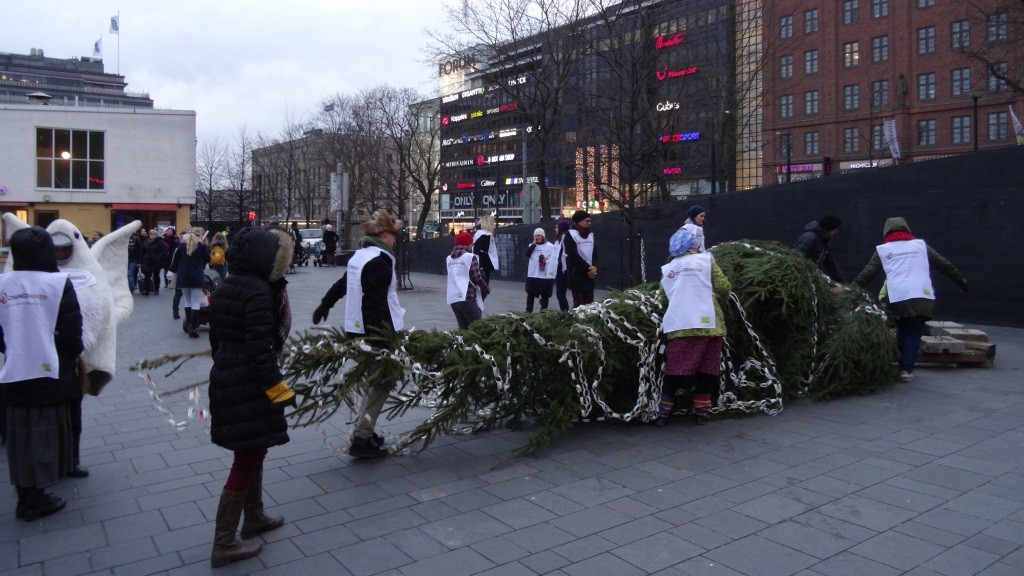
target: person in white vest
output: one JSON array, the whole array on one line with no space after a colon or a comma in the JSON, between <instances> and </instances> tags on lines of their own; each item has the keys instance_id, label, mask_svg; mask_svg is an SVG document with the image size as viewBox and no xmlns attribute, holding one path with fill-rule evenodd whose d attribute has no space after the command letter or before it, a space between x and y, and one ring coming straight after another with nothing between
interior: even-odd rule
<instances>
[{"instance_id":1,"label":"person in white vest","mask_svg":"<svg viewBox=\"0 0 1024 576\"><path fill-rule=\"evenodd\" d=\"M925 325L934 313L935 295L930 276L931 269L936 269L956 283L963 292L968 292L968 281L957 268L924 241L913 236L904 218L894 217L886 220L883 230L883 244L877 246L867 264L854 280L854 284L863 288L875 278L880 272L884 272L886 279L879 297L896 320L900 376L903 381L914 380L914 369Z\"/></svg>"},{"instance_id":2,"label":"person in white vest","mask_svg":"<svg viewBox=\"0 0 1024 576\"><path fill-rule=\"evenodd\" d=\"M555 295L561 310L565 311L569 310L569 304L566 295L568 288L566 273L566 258L564 248L564 239L571 227L571 221L561 216L556 222L556 237L553 243L557 252L557 269L555 281Z\"/></svg>"},{"instance_id":3,"label":"person in white vest","mask_svg":"<svg viewBox=\"0 0 1024 576\"><path fill-rule=\"evenodd\" d=\"M564 252L566 260L566 270L567 284L573 298L573 308L592 303L594 299L595 281L597 270L594 251L595 237L591 229L591 217L585 210L577 210L571 218L576 228L566 233L564 241Z\"/></svg>"},{"instance_id":4,"label":"person in white vest","mask_svg":"<svg viewBox=\"0 0 1024 576\"><path fill-rule=\"evenodd\" d=\"M673 412L676 393L683 388L693 388L693 416L696 423L705 424L710 421L711 397L720 382L722 351L726 334L726 327L719 299L727 297L731 290L730 282L715 261L711 252L700 252L695 234L682 227L670 238L669 249L672 259L662 267L661 285L668 299L668 304L663 319L662 331L666 336L665 373L656 425L663 426Z\"/></svg>"},{"instance_id":5,"label":"person in white vest","mask_svg":"<svg viewBox=\"0 0 1024 576\"><path fill-rule=\"evenodd\" d=\"M558 251L552 243L547 242L545 231L541 228L536 228L533 233L533 242L528 248L525 255L528 261L525 287L527 295L526 311L532 313L534 309L534 301L539 298L541 311L546 310L552 293L558 264Z\"/></svg>"},{"instance_id":6,"label":"person in white vest","mask_svg":"<svg viewBox=\"0 0 1024 576\"><path fill-rule=\"evenodd\" d=\"M473 322L481 318L484 307L483 298L491 291L481 272L480 258L472 253L473 239L468 232L462 231L455 236L455 245L450 255L446 258L447 278L447 301L455 314L459 329L466 329Z\"/></svg>"},{"instance_id":7,"label":"person in white vest","mask_svg":"<svg viewBox=\"0 0 1024 576\"><path fill-rule=\"evenodd\" d=\"M483 279L489 284L492 270L500 270L500 264L496 244L493 237L496 225L495 220L493 216L486 216L481 218L476 227L473 238L474 244L473 252L479 257L481 266L483 271Z\"/></svg>"},{"instance_id":8,"label":"person in white vest","mask_svg":"<svg viewBox=\"0 0 1024 576\"><path fill-rule=\"evenodd\" d=\"M4 366L0 370L0 393L3 397L6 425L5 436L10 480L17 493L15 517L30 522L59 511L67 505L63 499L45 492L44 488L56 482L74 468L72 406L81 396L77 359L84 349L82 316L75 290L67 273L59 272L52 237L40 226L19 229L10 237L10 249L14 259L13 270L0 275L0 349L5 355Z\"/></svg>"},{"instance_id":9,"label":"person in white vest","mask_svg":"<svg viewBox=\"0 0 1024 576\"><path fill-rule=\"evenodd\" d=\"M395 332L404 329L404 309L399 305L395 268L396 258L393 247L402 230L402 221L396 221L385 209L374 213L374 218L363 223L364 233L360 249L353 254L348 262L345 275L330 288L313 314L314 325L326 319L329 311L340 298L346 297L344 328L349 337L369 336L383 338L370 343L380 346ZM354 424L349 454L358 458L379 458L387 456L388 452L384 446L384 437L375 433L376 422L394 382L374 382L363 400Z\"/></svg>"}]
</instances>

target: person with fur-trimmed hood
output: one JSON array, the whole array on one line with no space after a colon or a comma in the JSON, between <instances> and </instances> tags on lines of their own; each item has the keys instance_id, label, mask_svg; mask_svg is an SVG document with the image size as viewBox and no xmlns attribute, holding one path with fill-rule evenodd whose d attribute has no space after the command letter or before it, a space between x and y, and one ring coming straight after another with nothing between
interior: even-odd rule
<instances>
[{"instance_id":1,"label":"person with fur-trimmed hood","mask_svg":"<svg viewBox=\"0 0 1024 576\"><path fill-rule=\"evenodd\" d=\"M360 249L355 252L348 262L345 275L330 288L313 314L313 323L317 324L326 319L330 310L342 297L346 297L344 328L348 337L381 336L381 341L374 340L372 345L386 346L391 336L404 328L404 310L398 301L394 246L402 230L402 221L396 221L385 209L374 213L374 218L363 223L364 233ZM374 382L365 395L354 423L349 454L358 458L380 458L389 453L384 447L384 437L375 433L376 423L394 382Z\"/></svg>"},{"instance_id":2,"label":"person with fur-trimmed hood","mask_svg":"<svg viewBox=\"0 0 1024 576\"><path fill-rule=\"evenodd\" d=\"M278 360L291 327L291 315L284 278L292 260L293 244L287 231L244 228L235 235L228 251L229 275L216 291L210 305L210 342L213 355L209 392L211 419L211 439L213 443L233 452L233 463L221 494L215 519L215 536L210 560L214 567L258 555L263 547L257 542L243 542L235 536L241 518L241 539L249 539L283 525L284 518L267 516L262 497L263 467L268 448L287 443L289 439L283 408L294 403L294 393L283 379Z\"/></svg>"},{"instance_id":3,"label":"person with fur-trimmed hood","mask_svg":"<svg viewBox=\"0 0 1024 576\"><path fill-rule=\"evenodd\" d=\"M3 436L6 442L10 480L18 495L15 517L29 522L59 511L65 507L66 501L43 490L75 468L74 453L73 408L82 396L77 369L77 359L84 349L82 316L75 289L67 274L59 271L52 238L47 231L39 227L29 227L15 231L9 240L14 269L0 276L0 349L6 360L0 371L0 389L6 425Z\"/></svg>"}]
</instances>

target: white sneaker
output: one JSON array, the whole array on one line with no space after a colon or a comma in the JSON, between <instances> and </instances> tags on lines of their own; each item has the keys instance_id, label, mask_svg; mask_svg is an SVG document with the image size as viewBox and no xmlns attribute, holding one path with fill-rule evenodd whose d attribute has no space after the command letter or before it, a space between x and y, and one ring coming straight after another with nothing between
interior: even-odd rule
<instances>
[{"instance_id":1,"label":"white sneaker","mask_svg":"<svg viewBox=\"0 0 1024 576\"><path fill-rule=\"evenodd\" d=\"M900 377L903 382L909 382L915 380L915 375L911 372L904 371L900 371Z\"/></svg>"}]
</instances>

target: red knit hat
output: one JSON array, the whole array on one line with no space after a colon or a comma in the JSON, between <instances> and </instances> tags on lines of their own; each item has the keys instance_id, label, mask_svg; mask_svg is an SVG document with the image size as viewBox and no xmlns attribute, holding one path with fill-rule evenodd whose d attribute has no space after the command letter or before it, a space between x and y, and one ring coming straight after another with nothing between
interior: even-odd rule
<instances>
[{"instance_id":1,"label":"red knit hat","mask_svg":"<svg viewBox=\"0 0 1024 576\"><path fill-rule=\"evenodd\" d=\"M462 231L456 235L455 240L455 244L458 245L468 246L473 244L473 237L468 232Z\"/></svg>"}]
</instances>

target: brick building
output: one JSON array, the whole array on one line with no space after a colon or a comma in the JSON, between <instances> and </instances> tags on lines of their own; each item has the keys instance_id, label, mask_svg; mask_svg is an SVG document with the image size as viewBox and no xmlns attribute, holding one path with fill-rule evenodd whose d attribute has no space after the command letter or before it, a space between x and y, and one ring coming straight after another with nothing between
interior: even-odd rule
<instances>
[{"instance_id":1,"label":"brick building","mask_svg":"<svg viewBox=\"0 0 1024 576\"><path fill-rule=\"evenodd\" d=\"M764 4L764 39L775 47L764 61L764 183L782 182L819 176L828 171L852 170L897 162L913 161L1015 144L1010 108L1023 98L992 75L982 58L1014 78L1022 74L1021 38L1015 38L1014 21L1020 18L995 0L844 0L824 2L780 0Z\"/></svg>"}]
</instances>

